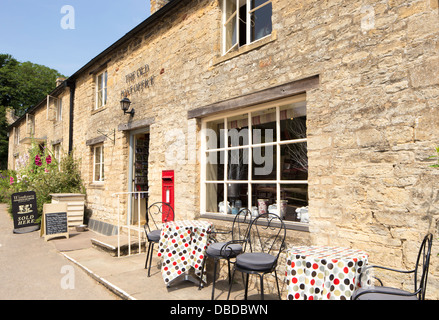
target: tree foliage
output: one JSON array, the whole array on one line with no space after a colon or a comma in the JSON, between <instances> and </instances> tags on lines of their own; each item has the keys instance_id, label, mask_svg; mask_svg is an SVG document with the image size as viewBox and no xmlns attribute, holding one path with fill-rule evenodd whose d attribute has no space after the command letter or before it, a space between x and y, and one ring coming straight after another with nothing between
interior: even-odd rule
<instances>
[{"instance_id":1,"label":"tree foliage","mask_svg":"<svg viewBox=\"0 0 439 320\"><path fill-rule=\"evenodd\" d=\"M48 67L28 62L19 62L9 54L0 54L0 169L6 169L7 163L7 148L8 140L7 136L6 107L13 107L17 116L22 116L28 108L35 105L44 99L46 95L52 91L56 85L56 78L63 76L57 71Z\"/></svg>"}]
</instances>

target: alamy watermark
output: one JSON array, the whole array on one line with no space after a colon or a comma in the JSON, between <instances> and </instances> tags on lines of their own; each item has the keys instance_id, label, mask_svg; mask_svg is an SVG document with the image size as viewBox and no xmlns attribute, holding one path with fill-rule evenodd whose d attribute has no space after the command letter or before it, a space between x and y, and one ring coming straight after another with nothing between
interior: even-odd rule
<instances>
[{"instance_id":1,"label":"alamy watermark","mask_svg":"<svg viewBox=\"0 0 439 320\"><path fill-rule=\"evenodd\" d=\"M274 168L275 158L276 142L274 138L274 130L270 129L252 129L252 145L249 141L249 130L245 128L240 130L236 129L230 129L226 134L223 129L218 132L211 129L206 129L204 136L206 140L205 160L207 165L228 165L229 169L238 170L239 167L247 165L252 162L255 175L268 175L272 173ZM196 133L189 128L186 134L182 128L175 128L168 131L165 136L165 143L167 147L164 153L165 161L166 165L170 166L190 164L195 164L198 162L197 155L201 154L197 152L196 137ZM228 144L227 153L225 147ZM227 162L224 156L227 154Z\"/></svg>"},{"instance_id":2,"label":"alamy watermark","mask_svg":"<svg viewBox=\"0 0 439 320\"><path fill-rule=\"evenodd\" d=\"M375 28L375 12L373 6L369 5L364 5L366 6L362 6L361 11L362 16L361 23L361 28L363 33L367 33L366 32Z\"/></svg>"},{"instance_id":3,"label":"alamy watermark","mask_svg":"<svg viewBox=\"0 0 439 320\"><path fill-rule=\"evenodd\" d=\"M75 271L72 265L63 265L61 269L60 273L66 275L61 278L60 285L63 290L71 290L75 289Z\"/></svg>"},{"instance_id":4,"label":"alamy watermark","mask_svg":"<svg viewBox=\"0 0 439 320\"><path fill-rule=\"evenodd\" d=\"M75 29L75 10L73 6L69 5L64 5L61 9L60 13L65 15L61 18L60 24L61 28L65 30L71 29Z\"/></svg>"}]
</instances>

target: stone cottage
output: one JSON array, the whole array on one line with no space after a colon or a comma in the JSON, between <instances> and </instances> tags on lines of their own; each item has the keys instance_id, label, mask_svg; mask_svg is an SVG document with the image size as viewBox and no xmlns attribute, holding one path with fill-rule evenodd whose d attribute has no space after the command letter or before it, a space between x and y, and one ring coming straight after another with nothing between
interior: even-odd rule
<instances>
[{"instance_id":1,"label":"stone cottage","mask_svg":"<svg viewBox=\"0 0 439 320\"><path fill-rule=\"evenodd\" d=\"M87 188L87 207L93 219L115 227L119 218L118 204L122 205L122 220L127 223L137 223L136 206L163 200L162 187L165 174L172 172L174 209L179 219L207 219L228 226L230 214L241 206L257 211L260 202L269 207L278 204L288 230L288 245L336 245L361 249L369 253L371 263L412 270L420 242L428 231L435 235L427 295L431 299L439 299L438 225L439 215L438 170L430 167L439 135L439 0L324 1L248 0L151 1L152 15L63 82L42 102L10 126L10 145L9 166L25 151L20 146L30 134L55 150L73 151L81 160L81 172ZM149 196L138 201L131 195L118 198L114 194L148 190ZM395 285L410 289L411 281L388 278ZM125 113L121 109L121 101L126 98L131 103ZM307 207L308 214L297 212Z\"/></svg>"}]
</instances>

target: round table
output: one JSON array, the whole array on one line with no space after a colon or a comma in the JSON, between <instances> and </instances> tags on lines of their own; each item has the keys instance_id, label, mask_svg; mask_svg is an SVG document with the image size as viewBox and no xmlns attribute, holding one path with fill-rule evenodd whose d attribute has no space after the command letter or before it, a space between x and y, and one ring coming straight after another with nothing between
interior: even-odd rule
<instances>
[{"instance_id":1,"label":"round table","mask_svg":"<svg viewBox=\"0 0 439 320\"><path fill-rule=\"evenodd\" d=\"M287 300L345 300L350 299L354 291L360 287L370 283L370 278L368 274L363 275L361 285L359 282L360 275L364 266L366 266L368 261L368 254L361 250L338 247L316 246L303 246L290 248L287 253L287 268L286 273L288 289Z\"/></svg>"}]
</instances>

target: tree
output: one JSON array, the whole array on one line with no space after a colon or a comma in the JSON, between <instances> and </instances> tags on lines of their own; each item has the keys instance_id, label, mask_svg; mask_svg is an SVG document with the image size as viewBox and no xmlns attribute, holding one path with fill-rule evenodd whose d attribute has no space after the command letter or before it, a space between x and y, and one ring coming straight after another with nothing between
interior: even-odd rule
<instances>
[{"instance_id":1,"label":"tree","mask_svg":"<svg viewBox=\"0 0 439 320\"><path fill-rule=\"evenodd\" d=\"M6 111L4 106L0 105L0 170L5 169L7 168L8 152L8 143L7 130Z\"/></svg>"},{"instance_id":2,"label":"tree","mask_svg":"<svg viewBox=\"0 0 439 320\"><path fill-rule=\"evenodd\" d=\"M63 76L57 71L48 67L28 62L20 62L8 54L0 54L0 169L5 169L7 165L7 144L7 138L6 107L13 107L17 116L21 116L26 113L27 109L43 100L47 94L51 92L56 87L56 79Z\"/></svg>"}]
</instances>

